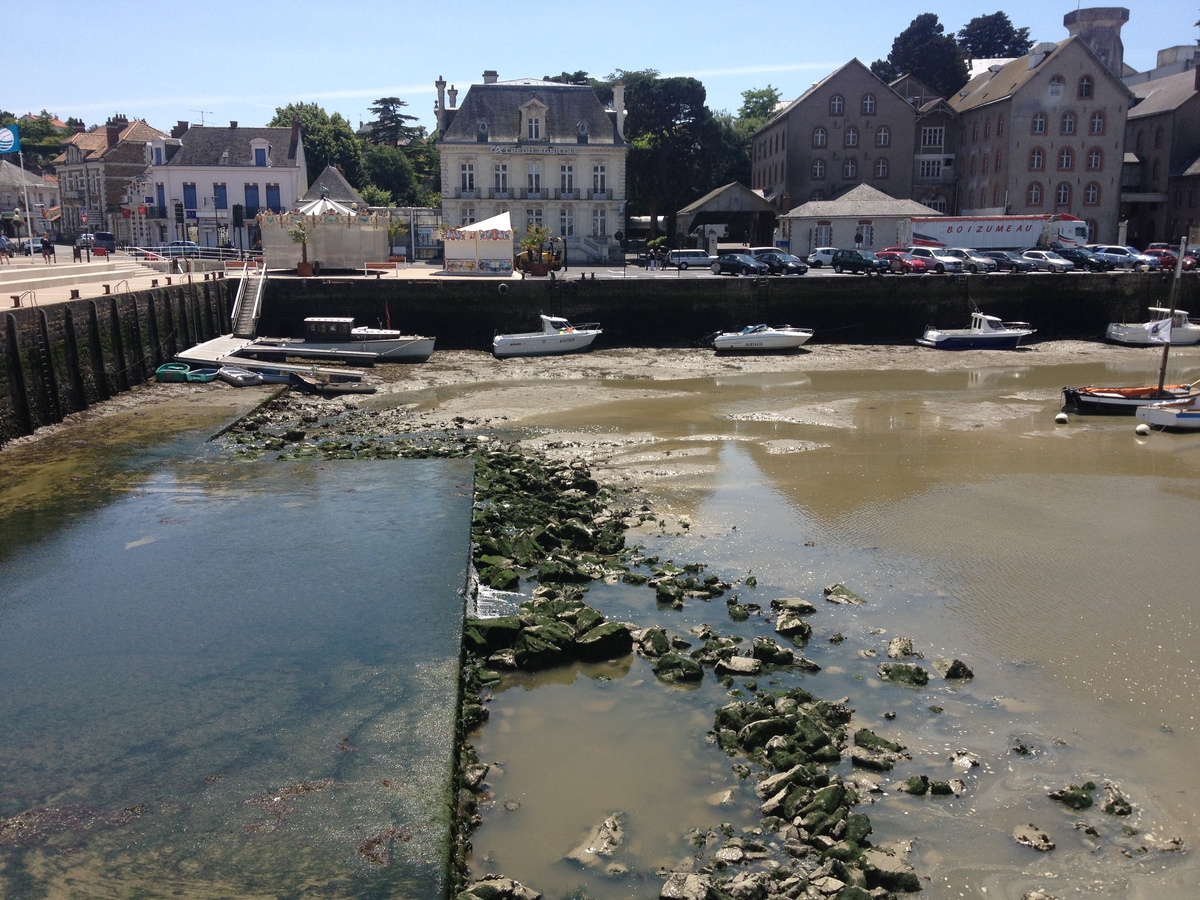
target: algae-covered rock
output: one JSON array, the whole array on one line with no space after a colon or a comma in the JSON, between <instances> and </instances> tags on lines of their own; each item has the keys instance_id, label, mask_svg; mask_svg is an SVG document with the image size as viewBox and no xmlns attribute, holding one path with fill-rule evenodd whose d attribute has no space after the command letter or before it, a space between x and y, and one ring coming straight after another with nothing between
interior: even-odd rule
<instances>
[{"instance_id":1,"label":"algae-covered rock","mask_svg":"<svg viewBox=\"0 0 1200 900\"><path fill-rule=\"evenodd\" d=\"M509 878L489 874L462 891L455 895L455 900L541 900L542 894Z\"/></svg>"},{"instance_id":2,"label":"algae-covered rock","mask_svg":"<svg viewBox=\"0 0 1200 900\"><path fill-rule=\"evenodd\" d=\"M715 666L715 673L719 675L729 675L750 676L759 675L762 665L760 660L749 657L737 656L733 656L718 660Z\"/></svg>"},{"instance_id":3,"label":"algae-covered rock","mask_svg":"<svg viewBox=\"0 0 1200 900\"><path fill-rule=\"evenodd\" d=\"M578 659L593 661L613 659L630 654L632 650L632 636L627 625L623 623L606 622L593 628L578 638L575 643Z\"/></svg>"},{"instance_id":4,"label":"algae-covered rock","mask_svg":"<svg viewBox=\"0 0 1200 900\"><path fill-rule=\"evenodd\" d=\"M566 855L566 859L576 862L585 867L599 867L606 863L624 843L624 813L616 812L607 817L600 823L592 828L582 842Z\"/></svg>"},{"instance_id":5,"label":"algae-covered rock","mask_svg":"<svg viewBox=\"0 0 1200 900\"><path fill-rule=\"evenodd\" d=\"M1071 809L1078 811L1089 808L1093 805L1092 792L1096 790L1096 785L1089 781L1082 785L1070 784L1058 790L1047 793L1050 798L1059 802Z\"/></svg>"},{"instance_id":6,"label":"algae-covered rock","mask_svg":"<svg viewBox=\"0 0 1200 900\"><path fill-rule=\"evenodd\" d=\"M965 680L974 678L974 672L964 663L959 659L940 658L935 660L933 664L936 670L945 680Z\"/></svg>"},{"instance_id":7,"label":"algae-covered rock","mask_svg":"<svg viewBox=\"0 0 1200 900\"><path fill-rule=\"evenodd\" d=\"M928 672L919 665L908 663L882 663L878 668L878 674L881 679L890 683L921 687L927 685L929 680Z\"/></svg>"},{"instance_id":8,"label":"algae-covered rock","mask_svg":"<svg viewBox=\"0 0 1200 900\"><path fill-rule=\"evenodd\" d=\"M464 625L463 640L467 650L478 655L485 655L505 647L510 647L521 630L521 622L517 616L506 616L490 619L482 619L474 618L468 619Z\"/></svg>"},{"instance_id":9,"label":"algae-covered rock","mask_svg":"<svg viewBox=\"0 0 1200 900\"><path fill-rule=\"evenodd\" d=\"M811 625L798 613L788 610L781 610L776 620L775 631L780 634L795 639L806 640L811 637L812 631Z\"/></svg>"},{"instance_id":10,"label":"algae-covered rock","mask_svg":"<svg viewBox=\"0 0 1200 900\"><path fill-rule=\"evenodd\" d=\"M897 637L888 642L887 656L892 659L922 658L922 654L914 649L913 639L905 637Z\"/></svg>"},{"instance_id":11,"label":"algae-covered rock","mask_svg":"<svg viewBox=\"0 0 1200 900\"><path fill-rule=\"evenodd\" d=\"M668 653L655 659L652 668L657 677L668 682L700 682L703 677L703 668L695 661L673 653Z\"/></svg>"},{"instance_id":12,"label":"algae-covered rock","mask_svg":"<svg viewBox=\"0 0 1200 900\"><path fill-rule=\"evenodd\" d=\"M643 655L650 658L661 657L671 651L671 643L664 628L660 626L653 626L642 631L637 638L640 650Z\"/></svg>"},{"instance_id":13,"label":"algae-covered rock","mask_svg":"<svg viewBox=\"0 0 1200 900\"><path fill-rule=\"evenodd\" d=\"M865 852L862 866L868 888L883 888L889 891L918 892L923 889L919 878L909 863L901 856L884 848L871 848Z\"/></svg>"},{"instance_id":14,"label":"algae-covered rock","mask_svg":"<svg viewBox=\"0 0 1200 900\"><path fill-rule=\"evenodd\" d=\"M860 605L866 603L866 600L849 589L844 585L840 583L835 583L824 588L824 593L825 599L829 602L839 604Z\"/></svg>"},{"instance_id":15,"label":"algae-covered rock","mask_svg":"<svg viewBox=\"0 0 1200 900\"><path fill-rule=\"evenodd\" d=\"M792 649L783 647L771 638L764 636L754 638L752 649L752 655L763 662L772 665L789 665L793 662L795 655Z\"/></svg>"},{"instance_id":16,"label":"algae-covered rock","mask_svg":"<svg viewBox=\"0 0 1200 900\"><path fill-rule=\"evenodd\" d=\"M787 598L777 598L772 600L770 604L772 609L777 610L787 610L802 616L814 615L816 611L816 606L809 601L799 597L789 597Z\"/></svg>"},{"instance_id":17,"label":"algae-covered rock","mask_svg":"<svg viewBox=\"0 0 1200 900\"><path fill-rule=\"evenodd\" d=\"M1106 797L1101 804L1101 810L1107 814L1118 816L1128 816L1132 814L1133 808L1131 801L1125 796L1118 786L1109 781L1105 786Z\"/></svg>"},{"instance_id":18,"label":"algae-covered rock","mask_svg":"<svg viewBox=\"0 0 1200 900\"><path fill-rule=\"evenodd\" d=\"M1031 824L1018 826L1013 833L1014 840L1019 844L1036 850L1040 852L1048 852L1054 850L1056 845L1049 835L1035 825Z\"/></svg>"}]
</instances>

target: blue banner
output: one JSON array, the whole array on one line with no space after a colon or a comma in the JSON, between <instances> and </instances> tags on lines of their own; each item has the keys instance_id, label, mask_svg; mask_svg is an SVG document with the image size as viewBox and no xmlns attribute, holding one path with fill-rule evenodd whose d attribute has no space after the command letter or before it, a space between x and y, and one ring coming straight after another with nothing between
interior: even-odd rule
<instances>
[{"instance_id":1,"label":"blue banner","mask_svg":"<svg viewBox=\"0 0 1200 900\"><path fill-rule=\"evenodd\" d=\"M20 151L19 127L16 125L0 126L0 154L15 153Z\"/></svg>"}]
</instances>

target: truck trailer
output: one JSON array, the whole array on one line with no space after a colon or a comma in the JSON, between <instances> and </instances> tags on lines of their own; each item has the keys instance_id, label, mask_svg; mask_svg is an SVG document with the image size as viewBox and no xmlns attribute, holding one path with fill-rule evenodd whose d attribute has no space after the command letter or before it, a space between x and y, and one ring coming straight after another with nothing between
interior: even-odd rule
<instances>
[{"instance_id":1,"label":"truck trailer","mask_svg":"<svg viewBox=\"0 0 1200 900\"><path fill-rule=\"evenodd\" d=\"M986 250L1021 250L1037 247L1048 248L1056 245L1064 247L1081 247L1088 243L1088 228L1085 221L1063 213L1062 215L1013 215L1009 216L917 217L902 221L899 226L898 243L903 246L958 247Z\"/></svg>"}]
</instances>

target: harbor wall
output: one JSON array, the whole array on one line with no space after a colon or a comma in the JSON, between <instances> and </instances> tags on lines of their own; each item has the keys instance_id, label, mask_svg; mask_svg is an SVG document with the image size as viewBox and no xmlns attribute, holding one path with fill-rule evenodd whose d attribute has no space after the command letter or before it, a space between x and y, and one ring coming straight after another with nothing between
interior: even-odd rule
<instances>
[{"instance_id":1,"label":"harbor wall","mask_svg":"<svg viewBox=\"0 0 1200 900\"><path fill-rule=\"evenodd\" d=\"M1169 304L1172 276L1160 274L1019 275L756 278L580 278L567 272L564 277L501 281L489 278L275 278L268 282L257 333L275 337L301 337L305 316L351 316L363 325L385 325L437 337L437 348L489 350L494 333L537 330L539 313L562 315L576 323L599 322L605 331L596 347L686 347L699 345L704 335L760 323L814 328L813 344L909 344L929 325L964 328L974 307L1005 320L1029 321L1037 330L1034 340L1101 339L1109 321L1145 321L1148 307ZM151 379L157 367L191 346L229 332L229 315L239 280L223 279L9 311L4 316L4 362L0 369L0 445ZM1188 274L1180 281L1177 306L1200 311L1200 275Z\"/></svg>"},{"instance_id":2,"label":"harbor wall","mask_svg":"<svg viewBox=\"0 0 1200 900\"><path fill-rule=\"evenodd\" d=\"M5 313L3 364L0 368L0 444L35 431L152 379L158 366L186 348L229 332L229 313L236 281L217 280L11 310Z\"/></svg>"},{"instance_id":3,"label":"harbor wall","mask_svg":"<svg viewBox=\"0 0 1200 900\"><path fill-rule=\"evenodd\" d=\"M929 326L966 327L973 308L1005 319L1030 322L1037 330L1035 340L1103 338L1106 325L1113 321L1146 321L1148 307L1169 302L1171 276L1139 273L1077 275L913 276L845 276L759 279L749 278L659 278L579 280L578 276L499 282L493 279L294 279L270 281L257 333L280 337L300 337L305 316L353 316L360 325L390 325L406 332L437 336L438 349L489 349L495 333L539 330L538 313L562 315L575 323L599 322L605 332L595 346L687 347L697 345L705 335L758 323L814 328L813 343L910 344ZM1200 310L1200 274L1181 280L1179 307Z\"/></svg>"}]
</instances>

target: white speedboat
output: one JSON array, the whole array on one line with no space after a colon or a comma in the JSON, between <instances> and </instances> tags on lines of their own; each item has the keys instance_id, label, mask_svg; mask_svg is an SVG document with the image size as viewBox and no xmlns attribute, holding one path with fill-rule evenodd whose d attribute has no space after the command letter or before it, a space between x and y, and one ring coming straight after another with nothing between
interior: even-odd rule
<instances>
[{"instance_id":1,"label":"white speedboat","mask_svg":"<svg viewBox=\"0 0 1200 900\"><path fill-rule=\"evenodd\" d=\"M264 383L264 377L262 373L235 366L221 366L217 371L217 378L233 386L250 386Z\"/></svg>"},{"instance_id":2,"label":"white speedboat","mask_svg":"<svg viewBox=\"0 0 1200 900\"><path fill-rule=\"evenodd\" d=\"M496 335L493 341L493 354L499 358L561 354L580 351L589 349L593 341L602 331L597 322L575 326L564 318L541 315L542 330L537 332Z\"/></svg>"},{"instance_id":3,"label":"white speedboat","mask_svg":"<svg viewBox=\"0 0 1200 900\"><path fill-rule=\"evenodd\" d=\"M309 317L304 320L305 335L303 339L281 338L259 338L242 350L242 355L264 356L275 355L315 358L344 355L353 362L356 357L372 357L381 362L426 362L434 350L435 338L418 335L406 335L398 330L360 326L355 326L353 317Z\"/></svg>"},{"instance_id":4,"label":"white speedboat","mask_svg":"<svg viewBox=\"0 0 1200 900\"><path fill-rule=\"evenodd\" d=\"M922 337L917 340L918 344L939 349L954 350L977 349L1016 349L1021 340L1036 332L1026 322L1003 322L997 317L974 312L971 318L971 326L963 329L941 329L931 326L927 327Z\"/></svg>"},{"instance_id":5,"label":"white speedboat","mask_svg":"<svg viewBox=\"0 0 1200 900\"><path fill-rule=\"evenodd\" d=\"M776 328L763 324L744 327L740 332L717 332L708 339L715 351L769 351L797 349L813 337L812 329L792 327L787 325Z\"/></svg>"},{"instance_id":6,"label":"white speedboat","mask_svg":"<svg viewBox=\"0 0 1200 900\"><path fill-rule=\"evenodd\" d=\"M1137 419L1150 425L1168 429L1193 431L1200 430L1200 393L1182 400L1162 402L1139 406L1135 412Z\"/></svg>"},{"instance_id":7,"label":"white speedboat","mask_svg":"<svg viewBox=\"0 0 1200 900\"><path fill-rule=\"evenodd\" d=\"M1163 338L1164 323L1170 321L1169 342L1176 345L1192 345L1200 343L1200 325L1190 319L1187 311L1175 309L1173 313L1170 309L1161 307L1149 307L1152 319L1146 322L1129 324L1123 323L1110 323L1106 330L1106 338L1113 342L1127 345L1140 346L1160 345L1165 342Z\"/></svg>"}]
</instances>

